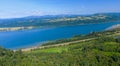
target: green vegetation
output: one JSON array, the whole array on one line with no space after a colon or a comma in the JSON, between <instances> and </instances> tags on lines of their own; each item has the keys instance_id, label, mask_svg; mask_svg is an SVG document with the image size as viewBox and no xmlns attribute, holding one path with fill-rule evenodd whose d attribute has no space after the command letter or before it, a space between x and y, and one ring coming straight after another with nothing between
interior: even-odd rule
<instances>
[{"instance_id":1,"label":"green vegetation","mask_svg":"<svg viewBox=\"0 0 120 66\"><path fill-rule=\"evenodd\" d=\"M91 38L95 37L97 38L89 41L88 41L76 43L68 45L56 47L52 47L40 49L31 50L31 51L24 52L20 50L13 52L15 51L4 49L5 48L0 48L0 66L119 66L120 64L120 39L117 34L120 30L118 29L115 30L95 33L92 33L88 35L85 35L86 37L88 36L88 38L93 37ZM79 36L80 35L76 36L73 38L77 37L78 38Z\"/></svg>"},{"instance_id":2,"label":"green vegetation","mask_svg":"<svg viewBox=\"0 0 120 66\"><path fill-rule=\"evenodd\" d=\"M62 53L63 51L68 51L68 47L67 46L64 46L64 47L53 47L48 49L41 49L41 50L40 49L35 49L35 51L32 51L32 53L38 53L38 52L41 52L42 53L42 52L47 52L47 53ZM31 53L31 52L30 53Z\"/></svg>"}]
</instances>

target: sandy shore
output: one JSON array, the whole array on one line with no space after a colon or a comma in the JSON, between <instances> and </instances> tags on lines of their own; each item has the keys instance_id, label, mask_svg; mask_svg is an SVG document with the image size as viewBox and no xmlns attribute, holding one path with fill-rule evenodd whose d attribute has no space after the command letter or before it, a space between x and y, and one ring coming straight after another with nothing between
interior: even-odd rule
<instances>
[{"instance_id":1,"label":"sandy shore","mask_svg":"<svg viewBox=\"0 0 120 66\"><path fill-rule=\"evenodd\" d=\"M120 28L120 24L116 24L118 25L114 25L106 29L106 30L110 30L118 28Z\"/></svg>"},{"instance_id":2,"label":"sandy shore","mask_svg":"<svg viewBox=\"0 0 120 66\"><path fill-rule=\"evenodd\" d=\"M30 27L2 27L1 26L0 31L13 31L20 30L29 29L33 29L35 27L32 26L28 26Z\"/></svg>"}]
</instances>

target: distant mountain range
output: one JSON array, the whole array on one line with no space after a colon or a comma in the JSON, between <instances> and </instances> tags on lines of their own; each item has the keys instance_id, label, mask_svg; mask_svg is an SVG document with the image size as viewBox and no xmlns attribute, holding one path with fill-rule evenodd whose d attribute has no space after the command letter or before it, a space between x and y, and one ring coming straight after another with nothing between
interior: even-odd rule
<instances>
[{"instance_id":1,"label":"distant mountain range","mask_svg":"<svg viewBox=\"0 0 120 66\"><path fill-rule=\"evenodd\" d=\"M36 27L44 27L48 26L46 27L53 26L59 26L74 25L78 25L87 24L98 23L109 22L113 22L120 21L120 13L97 13L99 14L85 15L53 15L39 16L31 16L20 18L6 19L0 19L0 27L27 27L31 26Z\"/></svg>"}]
</instances>

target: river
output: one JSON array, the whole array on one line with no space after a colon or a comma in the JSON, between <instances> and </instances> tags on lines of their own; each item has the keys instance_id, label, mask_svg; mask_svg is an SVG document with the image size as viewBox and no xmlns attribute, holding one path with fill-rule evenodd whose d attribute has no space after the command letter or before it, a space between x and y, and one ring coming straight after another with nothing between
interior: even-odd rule
<instances>
[{"instance_id":1,"label":"river","mask_svg":"<svg viewBox=\"0 0 120 66\"><path fill-rule=\"evenodd\" d=\"M105 22L107 23L95 24L88 24L84 25L70 26L57 27L47 28L40 28L28 30L14 31L0 32L0 46L11 49L17 49L30 47L35 46L42 44L42 42L54 40L66 38L69 38L75 35L82 34L87 34L91 32L103 31L110 27L111 26L118 24L120 24L120 22Z\"/></svg>"}]
</instances>

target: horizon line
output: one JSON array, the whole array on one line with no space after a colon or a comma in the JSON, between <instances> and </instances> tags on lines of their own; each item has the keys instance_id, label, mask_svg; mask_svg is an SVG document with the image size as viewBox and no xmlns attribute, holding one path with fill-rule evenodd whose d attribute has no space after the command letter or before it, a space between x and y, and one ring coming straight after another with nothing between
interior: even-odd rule
<instances>
[{"instance_id":1,"label":"horizon line","mask_svg":"<svg viewBox=\"0 0 120 66\"><path fill-rule=\"evenodd\" d=\"M0 19L14 19L21 18L30 17L39 16L37 17L42 16L53 16L66 15L82 15L80 16L85 15L92 15L97 14L110 13L120 13L120 12L100 12L96 13L92 13L86 14L88 13L84 14L86 13L82 14L52 14L40 15L30 15L24 16L12 17L0 17Z\"/></svg>"}]
</instances>

